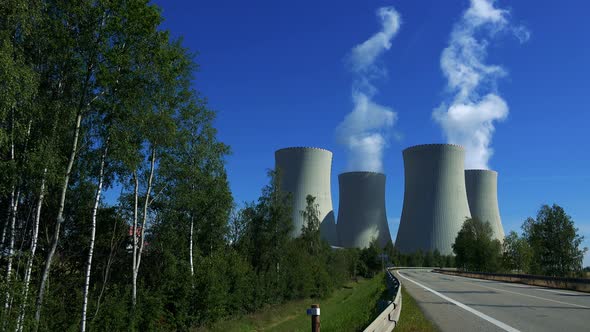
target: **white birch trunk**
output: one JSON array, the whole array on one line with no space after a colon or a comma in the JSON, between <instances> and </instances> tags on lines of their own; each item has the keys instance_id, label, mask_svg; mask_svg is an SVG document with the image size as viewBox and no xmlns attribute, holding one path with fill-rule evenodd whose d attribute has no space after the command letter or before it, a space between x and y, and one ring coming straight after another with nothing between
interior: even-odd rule
<instances>
[{"instance_id":1,"label":"white birch trunk","mask_svg":"<svg viewBox=\"0 0 590 332\"><path fill-rule=\"evenodd\" d=\"M149 200L151 192L154 172L155 168L155 163L156 155L155 150L153 147L152 149L150 167L150 172L148 180L148 184L146 192L146 196L144 201L144 205L142 219L142 225L141 232L140 243L137 262L137 269L138 271L141 261L142 253L144 248L145 240L145 229L147 221L148 215Z\"/></svg>"},{"instance_id":2,"label":"white birch trunk","mask_svg":"<svg viewBox=\"0 0 590 332\"><path fill-rule=\"evenodd\" d=\"M21 332L23 329L27 301L30 282L35 253L36 252L39 228L41 211L45 193L47 167L44 167L43 173L37 206L33 229L30 252L28 259L25 273L24 284L23 297L18 318L16 330L17 332Z\"/></svg>"},{"instance_id":3,"label":"white birch trunk","mask_svg":"<svg viewBox=\"0 0 590 332\"><path fill-rule=\"evenodd\" d=\"M88 299L89 288L94 246L95 244L97 213L100 201L104 176L104 169L105 161L108 149L108 139L107 137L104 149L101 159L99 178L92 214L91 235L89 252L87 260L86 269L85 280L83 292L83 300L81 324L81 332L85 332L86 328L86 322Z\"/></svg>"},{"instance_id":4,"label":"white birch trunk","mask_svg":"<svg viewBox=\"0 0 590 332\"><path fill-rule=\"evenodd\" d=\"M16 222L18 215L18 209L20 201L21 189L21 185L20 180L21 176L17 176L17 191L14 197L14 186L12 187L11 198L11 207L10 230L10 238L7 271L6 282L8 287L6 294L5 310L8 314L8 310L11 305L10 283L12 274L12 268L14 260L16 229ZM29 121L26 132L25 141L23 152L24 158L26 161L26 152L31 129L32 121ZM11 145L11 160L16 161L14 138ZM22 241L19 249L22 250ZM13 115L14 113L14 107L13 109Z\"/></svg>"},{"instance_id":5,"label":"white birch trunk","mask_svg":"<svg viewBox=\"0 0 590 332\"><path fill-rule=\"evenodd\" d=\"M132 270L132 304L134 308L136 304L136 268L137 262L136 264L137 258L137 234L138 210L138 197L139 183L136 171L133 172L134 184L134 216L132 234L133 232L133 252L132 265L133 263Z\"/></svg>"},{"instance_id":6,"label":"white birch trunk","mask_svg":"<svg viewBox=\"0 0 590 332\"><path fill-rule=\"evenodd\" d=\"M11 293L10 292L11 289L10 284L12 272L12 266L14 258L15 235L16 231L15 229L19 203L20 197L20 188L16 193L14 199L11 203L11 208L10 225L6 225L10 227L10 238L8 248L8 258L6 276L6 283L8 287L6 293L4 309L7 314L10 304Z\"/></svg>"},{"instance_id":7,"label":"white birch trunk","mask_svg":"<svg viewBox=\"0 0 590 332\"><path fill-rule=\"evenodd\" d=\"M4 246L4 243L6 235L6 230L8 226L9 222L9 218L6 218L2 233L0 240L0 250L3 250ZM10 214L11 207L9 205L7 216L11 215Z\"/></svg>"},{"instance_id":8,"label":"white birch trunk","mask_svg":"<svg viewBox=\"0 0 590 332\"><path fill-rule=\"evenodd\" d=\"M82 112L78 112L77 116L73 142L70 156L61 190L60 204L58 211L53 239L45 264L41 279L38 295L36 300L35 321L35 332L38 328L40 318L41 308L43 301L46 285L55 251L56 251L60 233L61 225L64 219L63 214L65 205L65 201L71 173L76 156L82 118Z\"/></svg>"},{"instance_id":9,"label":"white birch trunk","mask_svg":"<svg viewBox=\"0 0 590 332\"><path fill-rule=\"evenodd\" d=\"M6 282L7 286L5 300L4 310L6 315L8 314L8 310L10 303L10 281L12 270L13 257L14 253L15 235L15 227L19 203L20 189L17 190L15 196L15 184L12 185L11 192L10 212L9 216L10 224L7 219L5 230L10 227L10 238L8 248L8 258L6 276ZM14 125L14 107L12 110L11 149L11 161L14 162L15 160ZM4 247L1 249L4 251Z\"/></svg>"},{"instance_id":10,"label":"white birch trunk","mask_svg":"<svg viewBox=\"0 0 590 332\"><path fill-rule=\"evenodd\" d=\"M6 221L3 230L1 241L1 249L4 250L7 230L9 227L11 221L10 218L15 206L15 193L16 187L14 183L11 188L11 199ZM11 140L11 161L14 162L15 160L15 154L14 131L14 108L12 109Z\"/></svg>"},{"instance_id":11,"label":"white birch trunk","mask_svg":"<svg viewBox=\"0 0 590 332\"><path fill-rule=\"evenodd\" d=\"M15 190L15 186L12 186L11 193L11 202L8 208L7 216L5 222L0 240L0 250L4 251L5 245L5 241L6 237L7 229L9 226L11 213L14 202Z\"/></svg>"},{"instance_id":12,"label":"white birch trunk","mask_svg":"<svg viewBox=\"0 0 590 332\"><path fill-rule=\"evenodd\" d=\"M94 320L98 315L102 297L104 293L108 280L109 274L113 259L114 252L116 247L115 243L115 239L117 226L117 222L115 219L111 241L110 246L110 250L105 270L103 274L103 281L101 289L97 299L96 309L92 320Z\"/></svg>"},{"instance_id":13,"label":"white birch trunk","mask_svg":"<svg viewBox=\"0 0 590 332\"><path fill-rule=\"evenodd\" d=\"M193 253L193 227L194 223L192 214L191 213L190 229L189 248L189 257L190 267L191 277L194 277L194 272Z\"/></svg>"},{"instance_id":14,"label":"white birch trunk","mask_svg":"<svg viewBox=\"0 0 590 332\"><path fill-rule=\"evenodd\" d=\"M142 253L144 248L145 240L145 229L148 216L147 217L150 196L152 187L153 178L155 167L155 163L156 155L155 148L152 148L150 164L150 170L144 203L141 230L139 242L139 247L137 251L137 258L134 257L133 285L133 307L136 303L136 290L138 273L141 261ZM135 232L134 234L134 240L135 238ZM137 194L136 197L137 200Z\"/></svg>"}]
</instances>

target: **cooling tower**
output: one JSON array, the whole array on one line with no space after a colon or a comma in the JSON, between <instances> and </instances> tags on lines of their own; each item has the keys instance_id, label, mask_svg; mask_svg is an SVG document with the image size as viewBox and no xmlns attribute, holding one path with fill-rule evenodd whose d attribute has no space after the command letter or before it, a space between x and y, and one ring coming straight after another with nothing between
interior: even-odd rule
<instances>
[{"instance_id":1,"label":"cooling tower","mask_svg":"<svg viewBox=\"0 0 590 332\"><path fill-rule=\"evenodd\" d=\"M275 151L275 167L279 170L281 190L292 194L293 237L299 236L304 222L301 212L305 210L307 204L306 199L307 195L315 196L315 202L318 206L321 236L332 245L337 245L337 238L336 227L332 204L330 179L331 173L332 152L320 148L300 147L291 147Z\"/></svg>"},{"instance_id":2,"label":"cooling tower","mask_svg":"<svg viewBox=\"0 0 590 332\"><path fill-rule=\"evenodd\" d=\"M378 244L383 248L391 239L386 216L385 201L385 183L386 177L383 173L367 172L347 172L339 175L339 190L338 235L340 246L347 247L365 248L369 246L372 240L376 239Z\"/></svg>"},{"instance_id":3,"label":"cooling tower","mask_svg":"<svg viewBox=\"0 0 590 332\"><path fill-rule=\"evenodd\" d=\"M470 169L465 171L465 180L467 195L471 216L485 222L489 222L492 229L494 238L503 241L504 237L504 231L501 222L499 211L497 196L497 172L489 170Z\"/></svg>"},{"instance_id":4,"label":"cooling tower","mask_svg":"<svg viewBox=\"0 0 590 332\"><path fill-rule=\"evenodd\" d=\"M441 254L452 254L452 245L464 221L471 216L467 199L464 172L464 150L461 146L448 144L427 144L410 147L403 151L405 178L405 188L402 215L395 245L403 253L411 253L418 250L429 251L439 250Z\"/></svg>"}]
</instances>

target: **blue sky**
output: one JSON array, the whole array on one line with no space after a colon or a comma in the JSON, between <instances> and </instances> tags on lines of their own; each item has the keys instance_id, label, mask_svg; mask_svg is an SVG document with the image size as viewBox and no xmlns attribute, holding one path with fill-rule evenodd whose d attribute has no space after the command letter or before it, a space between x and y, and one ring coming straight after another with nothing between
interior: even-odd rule
<instances>
[{"instance_id":1,"label":"blue sky","mask_svg":"<svg viewBox=\"0 0 590 332\"><path fill-rule=\"evenodd\" d=\"M276 1L204 0L200 1L155 1L161 8L165 19L163 27L182 39L185 46L197 54L196 60L200 66L193 85L219 114L215 122L221 140L231 146L232 155L228 157L227 167L232 191L237 202L256 200L267 181L266 170L274 167L274 150L289 146L317 146L333 151L332 188L334 208L338 209L337 175L347 169L347 149L337 141L336 128L354 108L351 93L355 77L349 61L352 48L382 29L376 13L379 8L392 5L401 17L401 25L388 50L375 63L388 74L371 81L378 91L373 96L373 101L394 111L398 115L393 128L384 135L387 143L383 153L383 171L387 174L386 201L392 237L396 235L403 199L403 163L401 151L408 146L425 143L445 143L446 139L440 125L432 119L432 111L450 97L446 79L441 68L441 53L449 44L451 31L470 4L468 0L328 1ZM585 246L590 246L590 22L587 18L590 2L574 0L555 1L498 1L494 6L511 11L507 17L512 25L525 27L530 33L529 41L522 43L511 33L499 33L489 40L485 64L501 65L508 75L497 79L495 91L506 103L510 111L504 121L496 122L491 144L494 152L488 166L499 172L499 203L505 231L518 230L526 217L535 216L541 204L558 203L572 216L582 234L586 236ZM587 254L584 264L590 266L590 258Z\"/></svg>"}]
</instances>

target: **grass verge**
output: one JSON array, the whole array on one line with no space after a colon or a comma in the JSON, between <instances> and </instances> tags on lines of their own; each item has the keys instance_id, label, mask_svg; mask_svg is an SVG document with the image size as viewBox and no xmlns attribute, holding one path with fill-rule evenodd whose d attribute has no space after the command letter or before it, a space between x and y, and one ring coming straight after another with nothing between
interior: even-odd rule
<instances>
[{"instance_id":1,"label":"grass verge","mask_svg":"<svg viewBox=\"0 0 590 332\"><path fill-rule=\"evenodd\" d=\"M422 311L416 302L402 286L402 308L398 324L394 330L395 332L424 331L438 331L435 327L424 315Z\"/></svg>"},{"instance_id":2,"label":"grass verge","mask_svg":"<svg viewBox=\"0 0 590 332\"><path fill-rule=\"evenodd\" d=\"M384 274L382 273L371 279L361 279L358 283L352 282L341 289L336 291L329 297L322 300L312 299L298 300L279 305L272 306L239 319L219 322L210 328L196 331L310 331L310 317L306 315L306 310L313 303L320 303L321 313L321 327L323 332L338 331L361 331L379 314L377 306L380 298L386 290Z\"/></svg>"}]
</instances>

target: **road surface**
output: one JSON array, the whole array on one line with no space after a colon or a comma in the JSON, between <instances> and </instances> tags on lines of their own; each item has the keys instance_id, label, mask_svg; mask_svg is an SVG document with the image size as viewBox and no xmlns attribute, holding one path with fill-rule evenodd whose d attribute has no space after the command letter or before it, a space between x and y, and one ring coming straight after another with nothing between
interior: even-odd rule
<instances>
[{"instance_id":1,"label":"road surface","mask_svg":"<svg viewBox=\"0 0 590 332\"><path fill-rule=\"evenodd\" d=\"M590 294L566 290L552 289L526 285L468 278L439 274L426 269L397 270L397 275L403 286L417 302L427 316L442 332L461 331L557 331L561 332L578 331L590 331Z\"/></svg>"}]
</instances>

